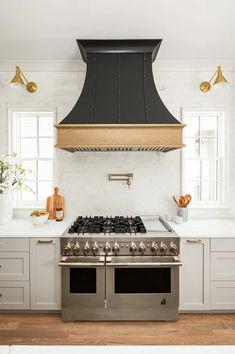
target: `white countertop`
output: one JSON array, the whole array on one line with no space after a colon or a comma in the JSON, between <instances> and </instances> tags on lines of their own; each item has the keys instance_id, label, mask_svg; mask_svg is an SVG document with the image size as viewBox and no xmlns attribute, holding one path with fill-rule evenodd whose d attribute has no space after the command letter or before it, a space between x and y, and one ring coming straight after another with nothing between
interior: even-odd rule
<instances>
[{"instance_id":1,"label":"white countertop","mask_svg":"<svg viewBox=\"0 0 235 354\"><path fill-rule=\"evenodd\" d=\"M47 224L39 225L33 225L31 218L17 218L13 219L11 223L3 225L0 225L0 237L60 237L66 230L71 223L72 223L73 219L64 219L63 221L57 222L54 220L48 220Z\"/></svg>"},{"instance_id":2,"label":"white countertop","mask_svg":"<svg viewBox=\"0 0 235 354\"><path fill-rule=\"evenodd\" d=\"M211 219L191 219L188 221L181 224L177 224L173 222L168 222L168 223L180 237L188 237L186 238L195 237L203 237L226 238L235 238L235 218L221 218Z\"/></svg>"},{"instance_id":3,"label":"white countertop","mask_svg":"<svg viewBox=\"0 0 235 354\"><path fill-rule=\"evenodd\" d=\"M10 354L42 354L40 353L49 354L121 354L119 353L128 354L142 354L143 352L147 354L187 354L189 353L194 354L221 354L219 353L228 354L235 354L235 346L185 346L181 345L175 346L127 346L120 345L114 346L109 345L91 346L76 345L72 346L27 346L22 345L18 346L10 346Z\"/></svg>"},{"instance_id":4,"label":"white countertop","mask_svg":"<svg viewBox=\"0 0 235 354\"><path fill-rule=\"evenodd\" d=\"M188 221L181 224L177 224L173 222L167 222L180 237L214 237L218 238L235 237L235 218L200 219L191 219ZM49 220L45 225L33 225L33 224L30 218L15 218L11 223L4 225L0 225L0 237L61 237L75 218L67 218L60 222L56 222L55 220ZM159 231L159 222L156 223L150 220L147 225L150 231L150 233L155 230Z\"/></svg>"},{"instance_id":5,"label":"white countertop","mask_svg":"<svg viewBox=\"0 0 235 354\"><path fill-rule=\"evenodd\" d=\"M10 353L10 347L8 346L0 345L0 354L6 354Z\"/></svg>"}]
</instances>

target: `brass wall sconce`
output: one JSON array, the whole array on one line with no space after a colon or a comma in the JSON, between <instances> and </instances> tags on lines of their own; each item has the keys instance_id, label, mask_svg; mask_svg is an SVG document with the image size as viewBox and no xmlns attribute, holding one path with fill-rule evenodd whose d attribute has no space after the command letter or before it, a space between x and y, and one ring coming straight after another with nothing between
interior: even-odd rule
<instances>
[{"instance_id":1,"label":"brass wall sconce","mask_svg":"<svg viewBox=\"0 0 235 354\"><path fill-rule=\"evenodd\" d=\"M109 174L109 181L126 181L129 188L130 188L133 178L133 173L129 173L125 174Z\"/></svg>"},{"instance_id":2,"label":"brass wall sconce","mask_svg":"<svg viewBox=\"0 0 235 354\"><path fill-rule=\"evenodd\" d=\"M209 82L205 81L203 81L200 85L200 90L204 93L208 92L212 87L213 86L217 84L228 84L228 81L226 79L223 75L222 71L222 67L220 66L219 65L217 69L211 78ZM214 82L212 83L211 83L216 74L217 75Z\"/></svg>"},{"instance_id":3,"label":"brass wall sconce","mask_svg":"<svg viewBox=\"0 0 235 354\"><path fill-rule=\"evenodd\" d=\"M32 82L28 82L28 81L23 73L19 67L20 66L16 66L16 71L15 75L9 84L11 87L15 87L16 88L21 87L26 88L27 91L31 93L33 93L37 91L37 87L36 83Z\"/></svg>"}]
</instances>

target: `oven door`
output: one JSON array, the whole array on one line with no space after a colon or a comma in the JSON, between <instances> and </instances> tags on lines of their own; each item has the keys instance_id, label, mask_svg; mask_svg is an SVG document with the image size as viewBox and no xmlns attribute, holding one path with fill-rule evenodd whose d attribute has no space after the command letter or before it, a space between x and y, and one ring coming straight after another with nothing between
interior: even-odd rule
<instances>
[{"instance_id":1,"label":"oven door","mask_svg":"<svg viewBox=\"0 0 235 354\"><path fill-rule=\"evenodd\" d=\"M62 267L62 308L81 308L104 307L105 293L105 271L104 260L99 257L94 257L83 256L79 257L66 257L66 261L62 261L58 264Z\"/></svg>"},{"instance_id":2,"label":"oven door","mask_svg":"<svg viewBox=\"0 0 235 354\"><path fill-rule=\"evenodd\" d=\"M182 265L177 257L159 256L128 257L121 256L117 257L113 257L111 261L106 263L106 284L107 308L139 308L155 308L161 306L178 307L179 303L179 266Z\"/></svg>"}]
</instances>

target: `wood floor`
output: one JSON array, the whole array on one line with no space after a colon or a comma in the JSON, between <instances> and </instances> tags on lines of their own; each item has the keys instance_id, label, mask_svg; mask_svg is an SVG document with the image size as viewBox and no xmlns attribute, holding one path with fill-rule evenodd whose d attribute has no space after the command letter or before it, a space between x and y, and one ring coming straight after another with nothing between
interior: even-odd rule
<instances>
[{"instance_id":1,"label":"wood floor","mask_svg":"<svg viewBox=\"0 0 235 354\"><path fill-rule=\"evenodd\" d=\"M49 345L67 344L76 345L117 345L121 344L134 345L188 345L186 344L195 345L235 345L235 314L181 314L178 322L68 322L62 322L59 314L10 314L2 313L0 316L0 344L14 345L12 344Z\"/></svg>"}]
</instances>

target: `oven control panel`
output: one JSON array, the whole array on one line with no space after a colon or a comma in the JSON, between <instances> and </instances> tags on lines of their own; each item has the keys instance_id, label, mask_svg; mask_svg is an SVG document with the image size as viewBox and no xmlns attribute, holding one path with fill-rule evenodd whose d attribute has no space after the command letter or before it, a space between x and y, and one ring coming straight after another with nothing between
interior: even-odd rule
<instances>
[{"instance_id":1,"label":"oven control panel","mask_svg":"<svg viewBox=\"0 0 235 354\"><path fill-rule=\"evenodd\" d=\"M65 238L61 238L61 255L66 256L78 256L82 255L86 256L109 255L131 255L135 256L146 255L154 255L158 256L163 255L179 255L179 238L176 237L171 239L172 238L162 239L163 238L150 239L140 240L142 239L128 240L121 240L123 239L117 241L113 240L102 239L97 240L93 238Z\"/></svg>"}]
</instances>

